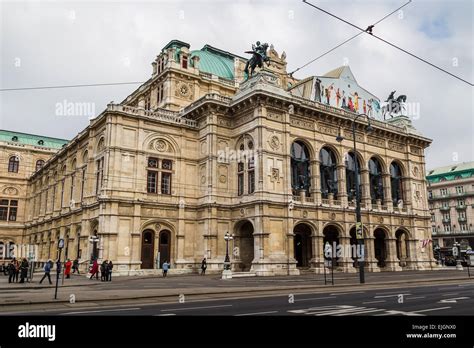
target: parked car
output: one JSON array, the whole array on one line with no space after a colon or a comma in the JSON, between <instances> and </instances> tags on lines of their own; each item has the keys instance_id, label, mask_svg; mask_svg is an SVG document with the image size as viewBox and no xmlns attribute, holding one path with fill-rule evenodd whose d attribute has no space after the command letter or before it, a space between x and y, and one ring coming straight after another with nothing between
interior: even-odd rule
<instances>
[{"instance_id":1,"label":"parked car","mask_svg":"<svg viewBox=\"0 0 474 348\"><path fill-rule=\"evenodd\" d=\"M454 257L446 257L445 260L445 265L448 266L456 266L456 261Z\"/></svg>"}]
</instances>

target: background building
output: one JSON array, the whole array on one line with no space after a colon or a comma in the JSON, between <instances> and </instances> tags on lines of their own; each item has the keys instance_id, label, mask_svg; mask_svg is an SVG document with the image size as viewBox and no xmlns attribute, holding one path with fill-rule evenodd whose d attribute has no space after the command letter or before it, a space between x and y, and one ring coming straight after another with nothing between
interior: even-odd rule
<instances>
[{"instance_id":1,"label":"background building","mask_svg":"<svg viewBox=\"0 0 474 348\"><path fill-rule=\"evenodd\" d=\"M432 232L434 244L443 247L452 247L455 241L461 243L461 250L465 251L468 246L474 247L474 162L455 164L434 169L429 171L427 176L428 184L428 195L431 218Z\"/></svg>"},{"instance_id":2,"label":"background building","mask_svg":"<svg viewBox=\"0 0 474 348\"><path fill-rule=\"evenodd\" d=\"M243 71L246 59L207 45L200 50L190 50L190 44L175 40L165 46L152 65L152 77L118 105L113 103L28 179L23 241L37 246L37 259L43 261L55 257L58 239L65 238L67 257L85 260L96 258L113 260L118 274L153 273L165 261L171 261L173 271L192 272L199 268L202 258L207 257L209 271L221 271L226 251L224 236L227 232L234 234L232 265L234 270L254 273L258 275L298 274L302 268L319 272L323 267L323 246L326 241L344 246L356 245L354 188L355 175L360 175L367 267L370 271L412 269L430 269L434 264L431 248L425 248L431 240L430 218L426 193L424 150L432 142L418 133L405 116L396 117L387 122L372 120L373 133L364 133L367 119L358 119L356 126L357 155L353 153L351 127L355 112L318 102L297 93L292 89L299 82L286 73L286 54L279 55L271 45L268 53L272 62L246 81ZM338 268L347 272L355 272L357 264L350 254L337 259ZM359 174L354 169L355 160L359 163ZM343 135L345 140L337 142L336 135Z\"/></svg>"},{"instance_id":3,"label":"background building","mask_svg":"<svg viewBox=\"0 0 474 348\"><path fill-rule=\"evenodd\" d=\"M25 214L27 202L28 178L36 171L42 168L49 158L60 149L63 145L67 144L67 140L59 139L36 135L0 130L0 261L10 256L8 251L10 251L12 246L21 244L26 220Z\"/></svg>"}]
</instances>

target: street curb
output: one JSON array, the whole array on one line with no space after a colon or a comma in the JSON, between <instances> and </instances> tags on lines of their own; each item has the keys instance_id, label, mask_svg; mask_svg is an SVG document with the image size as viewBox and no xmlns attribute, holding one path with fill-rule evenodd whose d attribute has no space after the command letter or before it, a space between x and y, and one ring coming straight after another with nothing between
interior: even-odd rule
<instances>
[{"instance_id":1,"label":"street curb","mask_svg":"<svg viewBox=\"0 0 474 348\"><path fill-rule=\"evenodd\" d=\"M226 294L241 294L253 292L262 292L288 290L300 290L323 289L341 289L348 290L347 286L357 287L357 290L367 286L399 285L410 284L420 284L434 282L447 282L459 280L469 280L470 278L462 277L464 278L434 278L422 280L416 280L381 282L361 285L362 284L345 284L329 286L321 285L314 286L314 285L287 286L275 288L245 288L241 290L234 289L230 290L210 291L199 293L194 292L177 294L148 295L129 297L88 299L80 301L76 301L75 303L79 303L115 301L127 300L146 299L174 297L178 295L182 295L186 296ZM58 303L71 303L67 300L51 300L47 301L39 301L35 302L31 301L8 303L4 303L0 304L0 308L5 307L23 305L36 305ZM158 289L161 290L169 290L167 289Z\"/></svg>"}]
</instances>

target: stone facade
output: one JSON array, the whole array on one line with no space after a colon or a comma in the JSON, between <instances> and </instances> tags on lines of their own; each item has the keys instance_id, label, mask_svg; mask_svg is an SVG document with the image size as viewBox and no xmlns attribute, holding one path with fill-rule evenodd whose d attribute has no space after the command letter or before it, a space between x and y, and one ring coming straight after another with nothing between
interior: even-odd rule
<instances>
[{"instance_id":1,"label":"stone facade","mask_svg":"<svg viewBox=\"0 0 474 348\"><path fill-rule=\"evenodd\" d=\"M354 113L293 95L287 89L297 81L286 74L286 54L279 56L272 46L273 63L246 81L243 73L244 59L206 45L201 51L189 51L189 45L172 40L154 61L152 78L119 104L112 103L80 133L28 179L23 241L37 246L37 259L42 262L55 256L59 238L65 238L67 257L88 261L92 257L113 260L118 275L151 272L167 260L175 271L192 272L197 270L203 257L207 258L208 272L222 271L226 250L224 235L228 232L235 235L229 246L233 271L253 272L258 275L299 274L301 267L318 272L323 268L323 246L326 241L348 246L355 243L355 204L346 179L352 141L351 125ZM426 193L424 150L432 142L413 130L408 119L400 117L387 122L372 120L373 133L363 132L367 122L361 117L356 123L357 156L361 170L362 213L368 270L431 269L434 265L433 254L424 241L431 240L430 218ZM327 177L322 150L331 154L334 179L328 191L320 178ZM352 257L345 255L337 260L338 269L348 272L356 271ZM394 163L400 172L396 182L390 174ZM399 186L396 204L392 196L394 181ZM298 158L300 149L304 149L304 159ZM336 141L337 134L345 138L340 142ZM378 165L378 172L373 169L374 162ZM374 190L374 180L380 180Z\"/></svg>"}]
</instances>

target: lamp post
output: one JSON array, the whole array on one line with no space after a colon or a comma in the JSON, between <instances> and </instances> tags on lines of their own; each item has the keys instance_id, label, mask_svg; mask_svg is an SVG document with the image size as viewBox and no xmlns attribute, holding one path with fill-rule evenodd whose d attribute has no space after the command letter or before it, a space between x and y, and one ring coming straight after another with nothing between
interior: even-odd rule
<instances>
[{"instance_id":1,"label":"lamp post","mask_svg":"<svg viewBox=\"0 0 474 348\"><path fill-rule=\"evenodd\" d=\"M460 257L461 257L461 247L460 243L456 241L456 242L453 243L453 256L455 256L456 260L456 269L459 270L463 270Z\"/></svg>"},{"instance_id":2,"label":"lamp post","mask_svg":"<svg viewBox=\"0 0 474 348\"><path fill-rule=\"evenodd\" d=\"M228 231L224 236L224 238L226 242L226 254L224 262L224 269L222 275L222 279L231 279L232 277L232 273L230 265L230 260L228 246L230 241L234 239L234 234L230 235Z\"/></svg>"},{"instance_id":3,"label":"lamp post","mask_svg":"<svg viewBox=\"0 0 474 348\"><path fill-rule=\"evenodd\" d=\"M359 117L364 116L368 118L368 124L366 128L366 132L371 132L373 129L370 123L370 119L368 115L364 114L357 114L352 121L353 150L354 156L355 180L356 206L356 237L358 242L359 250L361 254L359 260L359 276L361 284L365 283L365 273L364 269L365 263L365 253L364 246L363 231L361 219L361 208L360 195L359 172L357 156L356 139L356 134L355 129L356 125L356 121ZM344 138L339 134L338 135L335 140L341 143Z\"/></svg>"},{"instance_id":4,"label":"lamp post","mask_svg":"<svg viewBox=\"0 0 474 348\"><path fill-rule=\"evenodd\" d=\"M440 246L437 244L434 248L435 254L437 258L437 264L441 264L440 250Z\"/></svg>"}]
</instances>

